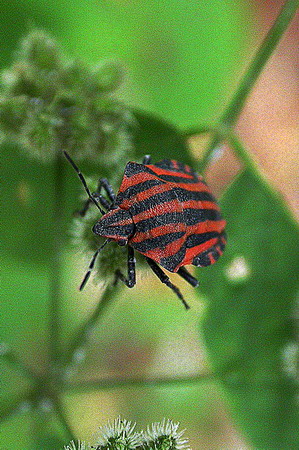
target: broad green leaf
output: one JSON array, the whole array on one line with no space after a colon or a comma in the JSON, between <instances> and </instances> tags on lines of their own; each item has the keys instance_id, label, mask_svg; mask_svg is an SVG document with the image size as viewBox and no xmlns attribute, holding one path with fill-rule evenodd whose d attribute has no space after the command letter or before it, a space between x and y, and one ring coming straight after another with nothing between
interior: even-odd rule
<instances>
[{"instance_id":1,"label":"broad green leaf","mask_svg":"<svg viewBox=\"0 0 299 450\"><path fill-rule=\"evenodd\" d=\"M231 402L236 420L251 443L258 449L299 449L299 432L298 385L292 372L296 372L295 363L291 367L287 357L288 349L296 345L296 327L294 321L295 298L298 287L299 249L299 233L298 228L281 200L258 175L245 171L233 182L223 197L221 203L227 223L228 243L225 253L218 263L209 268L200 270L199 277L202 283L202 291L208 299L208 307L203 329L207 347L214 371L221 379Z\"/></svg>"},{"instance_id":2,"label":"broad green leaf","mask_svg":"<svg viewBox=\"0 0 299 450\"><path fill-rule=\"evenodd\" d=\"M152 155L154 160L169 159L176 158L184 162L192 164L192 160L186 141L175 127L164 120L153 115L139 110L133 111L137 124L134 133L134 141L136 154L141 157L147 154Z\"/></svg>"}]
</instances>

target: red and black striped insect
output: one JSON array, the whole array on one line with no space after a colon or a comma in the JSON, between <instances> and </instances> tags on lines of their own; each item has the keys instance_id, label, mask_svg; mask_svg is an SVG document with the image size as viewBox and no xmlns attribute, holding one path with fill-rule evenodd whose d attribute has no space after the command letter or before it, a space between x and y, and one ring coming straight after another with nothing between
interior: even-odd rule
<instances>
[{"instance_id":1,"label":"red and black striped insect","mask_svg":"<svg viewBox=\"0 0 299 450\"><path fill-rule=\"evenodd\" d=\"M120 245L128 245L128 270L126 278L119 269L115 276L130 288L136 284L134 250L144 255L149 266L161 281L173 290L187 308L189 307L180 291L170 280L161 268L177 273L195 288L199 282L183 266L191 264L200 267L208 266L216 262L223 252L226 243L225 228L226 223L222 218L216 201L203 179L188 166L174 160L165 160L151 165L150 156L145 156L143 163L127 162L123 179L117 195L115 195L112 188L106 179L100 179L97 193L91 193L82 174L68 154L64 152L80 178L89 197L82 211L83 215L91 203L95 204L103 215L94 225L93 230L95 234L106 238L104 244L97 250L92 259L88 270L81 284L80 289L84 287L94 266L98 254L109 241L114 241ZM106 192L107 199L101 193L102 189Z\"/></svg>"}]
</instances>

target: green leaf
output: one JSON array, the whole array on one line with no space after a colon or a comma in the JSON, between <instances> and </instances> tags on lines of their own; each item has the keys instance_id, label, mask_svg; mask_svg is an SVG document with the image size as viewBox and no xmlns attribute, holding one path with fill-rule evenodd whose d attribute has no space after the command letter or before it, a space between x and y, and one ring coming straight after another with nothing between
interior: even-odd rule
<instances>
[{"instance_id":1,"label":"green leaf","mask_svg":"<svg viewBox=\"0 0 299 450\"><path fill-rule=\"evenodd\" d=\"M135 110L133 112L137 122L137 126L134 138L134 142L136 154L141 157L147 154L152 155L154 160L169 159L176 158L183 162L191 164L194 163L190 154L186 140L175 127L164 120L160 118L143 111Z\"/></svg>"},{"instance_id":2,"label":"green leaf","mask_svg":"<svg viewBox=\"0 0 299 450\"><path fill-rule=\"evenodd\" d=\"M227 221L228 244L225 253L218 263L200 272L202 290L208 299L208 308L203 327L206 343L216 375L221 378L231 403L237 421L256 449L299 449L299 432L298 384L296 382L296 365L287 360L287 350L296 344L296 325L294 321L295 296L298 288L299 246L299 233L298 228L281 200L258 175L245 171L234 181L221 200L224 215Z\"/></svg>"}]
</instances>

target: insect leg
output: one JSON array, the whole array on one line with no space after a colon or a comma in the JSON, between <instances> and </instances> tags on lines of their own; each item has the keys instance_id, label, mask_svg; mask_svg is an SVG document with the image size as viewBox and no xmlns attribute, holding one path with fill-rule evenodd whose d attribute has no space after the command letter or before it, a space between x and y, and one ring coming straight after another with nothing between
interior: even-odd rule
<instances>
[{"instance_id":1,"label":"insect leg","mask_svg":"<svg viewBox=\"0 0 299 450\"><path fill-rule=\"evenodd\" d=\"M93 192L92 195L105 209L109 209L111 205L110 202L99 193L97 192Z\"/></svg>"},{"instance_id":2,"label":"insect leg","mask_svg":"<svg viewBox=\"0 0 299 450\"><path fill-rule=\"evenodd\" d=\"M151 155L145 155L143 159L143 160L142 164L147 165L145 164L150 164L151 162Z\"/></svg>"},{"instance_id":3,"label":"insect leg","mask_svg":"<svg viewBox=\"0 0 299 450\"><path fill-rule=\"evenodd\" d=\"M76 215L81 215L79 216L84 217L88 210L90 206L93 202L92 202L89 197L84 203L82 209L79 210L74 213Z\"/></svg>"},{"instance_id":4,"label":"insect leg","mask_svg":"<svg viewBox=\"0 0 299 450\"><path fill-rule=\"evenodd\" d=\"M136 273L135 269L136 261L134 255L134 251L132 247L128 245L128 263L127 261L128 267L128 273L127 278L122 274L120 270L116 270L116 278L121 280L127 287L132 288L136 283Z\"/></svg>"},{"instance_id":5,"label":"insect leg","mask_svg":"<svg viewBox=\"0 0 299 450\"><path fill-rule=\"evenodd\" d=\"M189 283L190 285L194 287L198 287L199 283L199 281L188 272L184 267L180 267L178 271L177 270L178 275L179 275Z\"/></svg>"},{"instance_id":6,"label":"insect leg","mask_svg":"<svg viewBox=\"0 0 299 450\"><path fill-rule=\"evenodd\" d=\"M99 181L98 190L100 195L102 187L105 190L111 202L114 203L116 196L112 187L106 178L101 178Z\"/></svg>"},{"instance_id":7,"label":"insect leg","mask_svg":"<svg viewBox=\"0 0 299 450\"><path fill-rule=\"evenodd\" d=\"M110 207L110 203L101 195L97 193L92 193L93 198L99 203L106 209L109 209ZM93 203L89 197L84 203L82 209L77 212L81 217L84 217L88 210L91 204L93 204Z\"/></svg>"},{"instance_id":8,"label":"insect leg","mask_svg":"<svg viewBox=\"0 0 299 450\"><path fill-rule=\"evenodd\" d=\"M84 288L90 276L91 272L94 267L95 262L97 257L100 252L105 246L109 241L109 239L108 238L94 254L91 261L87 271L79 288L80 292Z\"/></svg>"},{"instance_id":9,"label":"insect leg","mask_svg":"<svg viewBox=\"0 0 299 450\"><path fill-rule=\"evenodd\" d=\"M166 284L169 288L173 290L173 291L183 303L186 309L189 309L190 307L186 302L183 296L180 291L176 286L172 284L169 278L158 265L156 262L151 259L147 257L146 256L146 260L150 267L158 278L159 278L162 283Z\"/></svg>"},{"instance_id":10,"label":"insect leg","mask_svg":"<svg viewBox=\"0 0 299 450\"><path fill-rule=\"evenodd\" d=\"M101 212L104 216L105 213L100 206L96 200L92 195L88 187L85 179L83 175L80 171L79 169L72 159L68 154L66 151L63 152L65 156L71 164L74 169L77 173L77 174L81 181L89 198L97 207Z\"/></svg>"}]
</instances>

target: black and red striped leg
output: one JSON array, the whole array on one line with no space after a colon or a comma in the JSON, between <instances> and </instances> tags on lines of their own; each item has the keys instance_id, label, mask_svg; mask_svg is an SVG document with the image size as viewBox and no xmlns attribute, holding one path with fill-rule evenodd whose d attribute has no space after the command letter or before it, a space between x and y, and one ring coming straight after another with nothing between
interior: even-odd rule
<instances>
[{"instance_id":1,"label":"black and red striped leg","mask_svg":"<svg viewBox=\"0 0 299 450\"><path fill-rule=\"evenodd\" d=\"M133 248L130 246L128 246L128 259L127 263L128 267L128 271L127 278L124 276L120 270L117 270L115 274L116 276L116 282L119 278L120 282L121 280L127 287L132 288L136 283L136 269L135 271L136 262Z\"/></svg>"},{"instance_id":2,"label":"black and red striped leg","mask_svg":"<svg viewBox=\"0 0 299 450\"><path fill-rule=\"evenodd\" d=\"M152 270L162 283L166 284L178 297L182 302L187 310L188 309L191 308L190 307L185 300L179 289L174 285L171 282L169 278L158 265L156 262L151 259L147 257L145 257L147 262Z\"/></svg>"},{"instance_id":3,"label":"black and red striped leg","mask_svg":"<svg viewBox=\"0 0 299 450\"><path fill-rule=\"evenodd\" d=\"M184 267L180 267L177 273L179 275L188 282L191 286L196 287L200 286L199 285L199 281L188 272Z\"/></svg>"}]
</instances>

